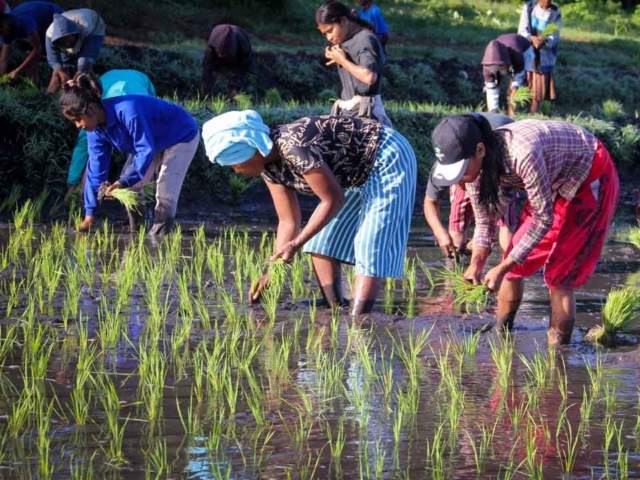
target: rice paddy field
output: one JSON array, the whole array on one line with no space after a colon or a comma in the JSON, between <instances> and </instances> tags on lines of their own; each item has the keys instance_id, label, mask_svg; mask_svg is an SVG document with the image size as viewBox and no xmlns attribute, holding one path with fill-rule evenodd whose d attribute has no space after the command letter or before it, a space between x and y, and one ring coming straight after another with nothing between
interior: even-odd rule
<instances>
[{"instance_id":1,"label":"rice paddy field","mask_svg":"<svg viewBox=\"0 0 640 480\"><path fill-rule=\"evenodd\" d=\"M636 249L611 237L594 279L579 294L577 328L571 345L559 349L547 347L548 298L540 276L528 282L523 309L510 336L490 331L492 305L460 303L451 266L445 271L439 250L418 223L413 230L405 277L387 281L374 314L355 323L345 311L332 311L315 304L317 290L308 259L299 255L291 265L270 265L272 282L259 305L250 306L246 294L251 283L262 275L273 246L273 234L259 226L186 225L160 241L150 241L143 230L136 234L121 233L106 221L91 234L75 234L74 221L39 224L37 201L15 205L11 223L0 226L0 475L4 478L190 478L199 479L430 478L637 478L640 474L640 391L638 387L637 323L628 325L623 341L611 349L583 343L584 331L598 322L610 285L639 285L640 260ZM353 282L353 272L346 267L345 284Z\"/></svg>"}]
</instances>

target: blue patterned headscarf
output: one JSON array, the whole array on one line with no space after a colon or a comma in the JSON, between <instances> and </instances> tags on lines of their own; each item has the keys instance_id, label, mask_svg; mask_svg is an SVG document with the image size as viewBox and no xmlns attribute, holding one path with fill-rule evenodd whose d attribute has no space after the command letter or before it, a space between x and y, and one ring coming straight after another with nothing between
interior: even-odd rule
<instances>
[{"instance_id":1,"label":"blue patterned headscarf","mask_svg":"<svg viewBox=\"0 0 640 480\"><path fill-rule=\"evenodd\" d=\"M247 161L258 151L264 156L268 155L273 147L273 142L269 136L270 129L263 121L261 117L257 112L250 110L228 112L215 117L204 124L202 132L206 153L210 161L225 166L231 166Z\"/></svg>"}]
</instances>

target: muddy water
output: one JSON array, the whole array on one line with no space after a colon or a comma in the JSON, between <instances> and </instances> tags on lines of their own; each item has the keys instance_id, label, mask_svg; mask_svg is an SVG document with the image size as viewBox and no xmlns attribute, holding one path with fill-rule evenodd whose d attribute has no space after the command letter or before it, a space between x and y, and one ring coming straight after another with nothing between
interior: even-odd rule
<instances>
[{"instance_id":1,"label":"muddy water","mask_svg":"<svg viewBox=\"0 0 640 480\"><path fill-rule=\"evenodd\" d=\"M35 412L16 437L9 433L9 422L23 386L22 343L17 343L5 359L0 378L0 477L12 478L52 477L57 478L397 478L528 478L533 475L527 468L526 437L535 437L533 459L545 478L562 478L568 450L575 448L575 462L566 478L614 478L624 476L617 463L620 452L627 453L628 478L640 477L640 437L635 430L638 419L638 354L634 344L610 350L596 349L581 342L585 330L598 321L599 311L610 287L639 281L640 259L626 244L608 243L595 276L579 294L577 326L572 344L556 350L554 359L547 354L546 331L549 313L547 293L540 274L527 281L525 300L514 331L511 370L504 383L492 355L492 346L503 345L494 331L481 334L476 351L459 363L451 352L492 320L491 310L471 314L454 305L452 295L444 289L429 290L425 276L418 272L418 293L412 298L400 278L382 294L375 313L366 324L354 327L346 315L333 320L329 311L319 309L314 323L304 302L292 302L287 290L280 300L277 319L272 327L265 326L263 310L236 303L251 323L239 344L250 344L249 336L264 341L248 372L235 365L229 374L239 393L233 402L227 393L198 403L193 394L198 370L192 353L204 342L213 347L216 333L196 324L183 354L183 370L173 358L167 341L160 343L168 358L160 421L149 420L140 395L139 360L149 316L140 284L133 292L125 315L126 335L115 347L102 351L94 365L94 376L108 376L115 385L120 406L119 424L124 430L121 462L114 462L107 451L113 438L101 400L105 392L94 391L88 423L80 427L69 412L79 350L78 325L86 325L90 342L99 346L98 310L103 292L82 290L79 316L65 331L60 319L64 293L61 288L46 313L38 316L38 322L53 326L53 348L41 387L45 395L39 402L56 401L49 423L48 473L43 472ZM441 265L440 253L420 227L415 229L408 254L435 268ZM417 359L416 389L399 350L424 332L431 332ZM521 356L532 360L538 351L547 360L546 383L533 393ZM586 364L594 365L602 361L602 384L593 402L589 422L583 421L580 408L592 387ZM446 388L439 362L445 362L457 373L462 397L456 422L452 420L452 393ZM294 334L286 379L275 374L283 342ZM0 272L0 314L4 317L12 276L11 267ZM219 295L207 296L211 316L220 319L220 335L227 331ZM168 339L180 322L174 290L169 292L174 301L165 318ZM19 322L29 300L27 291L4 324ZM444 448L438 462L430 461L429 449L438 443L438 432L442 432ZM261 415L256 416L251 410L251 382L258 386ZM620 429L604 453L606 424L616 424ZM492 433L485 454L477 461L483 431ZM200 426L187 435L181 418L199 419ZM331 457L340 430L345 434L342 455ZM9 231L0 228L0 246L6 247ZM184 254L189 257L192 238L184 237ZM337 369L338 382L332 382L328 370ZM414 407L402 408L416 392ZM238 296L230 276L228 290ZM310 273L306 272L306 286L313 287ZM253 230L251 237L259 240L259 230Z\"/></svg>"}]
</instances>

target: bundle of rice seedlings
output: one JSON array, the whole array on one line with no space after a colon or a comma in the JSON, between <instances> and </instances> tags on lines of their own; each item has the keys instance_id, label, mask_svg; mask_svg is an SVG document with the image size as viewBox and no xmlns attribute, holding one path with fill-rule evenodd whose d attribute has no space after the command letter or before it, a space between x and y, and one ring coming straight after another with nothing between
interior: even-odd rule
<instances>
[{"instance_id":1,"label":"bundle of rice seedlings","mask_svg":"<svg viewBox=\"0 0 640 480\"><path fill-rule=\"evenodd\" d=\"M455 295L454 303L457 305L465 305L468 314L471 306L475 306L475 309L478 313L486 307L492 292L485 285L474 285L464 278L464 272L462 266L456 263L453 269L445 267L439 271L440 280L439 285L449 287Z\"/></svg>"},{"instance_id":2,"label":"bundle of rice seedlings","mask_svg":"<svg viewBox=\"0 0 640 480\"><path fill-rule=\"evenodd\" d=\"M250 109L252 106L252 96L246 93L239 93L233 97L233 99L238 107L239 109L244 110Z\"/></svg>"},{"instance_id":3,"label":"bundle of rice seedlings","mask_svg":"<svg viewBox=\"0 0 640 480\"><path fill-rule=\"evenodd\" d=\"M640 290L635 287L624 287L611 290L608 295L607 300L602 310L602 325L598 325L590 329L585 337L586 340L592 343L607 345L613 345L616 341L616 335L626 327L637 315L636 309L640 306Z\"/></svg>"},{"instance_id":4,"label":"bundle of rice seedlings","mask_svg":"<svg viewBox=\"0 0 640 480\"><path fill-rule=\"evenodd\" d=\"M530 88L526 86L522 86L516 90L511 98L512 106L517 107L523 107L531 103L533 96Z\"/></svg>"},{"instance_id":5,"label":"bundle of rice seedlings","mask_svg":"<svg viewBox=\"0 0 640 480\"><path fill-rule=\"evenodd\" d=\"M545 28L542 33L542 36L549 36L555 34L559 29L559 28L558 24L554 23L549 23Z\"/></svg>"},{"instance_id":6,"label":"bundle of rice seedlings","mask_svg":"<svg viewBox=\"0 0 640 480\"><path fill-rule=\"evenodd\" d=\"M628 239L631 244L640 249L640 226L636 227L634 227L629 229Z\"/></svg>"},{"instance_id":7,"label":"bundle of rice seedlings","mask_svg":"<svg viewBox=\"0 0 640 480\"><path fill-rule=\"evenodd\" d=\"M108 196L117 200L124 206L127 211L132 211L140 213L140 199L138 194L139 193L127 188L119 188L121 189L116 189L109 192Z\"/></svg>"}]
</instances>

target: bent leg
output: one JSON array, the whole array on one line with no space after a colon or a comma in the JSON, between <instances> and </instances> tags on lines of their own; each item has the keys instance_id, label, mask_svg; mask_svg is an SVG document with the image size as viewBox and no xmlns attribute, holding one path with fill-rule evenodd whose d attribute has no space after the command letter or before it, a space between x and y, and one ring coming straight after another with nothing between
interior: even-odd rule
<instances>
[{"instance_id":1,"label":"bent leg","mask_svg":"<svg viewBox=\"0 0 640 480\"><path fill-rule=\"evenodd\" d=\"M341 306L344 300L342 289L342 285L341 264L337 259L323 255L317 254L311 254L312 256L314 271L324 299L331 308L337 308Z\"/></svg>"},{"instance_id":2,"label":"bent leg","mask_svg":"<svg viewBox=\"0 0 640 480\"><path fill-rule=\"evenodd\" d=\"M379 277L373 277L357 275L355 281L352 304L351 316L357 316L370 313L381 288L383 278Z\"/></svg>"}]
</instances>

